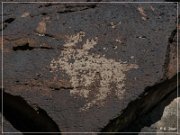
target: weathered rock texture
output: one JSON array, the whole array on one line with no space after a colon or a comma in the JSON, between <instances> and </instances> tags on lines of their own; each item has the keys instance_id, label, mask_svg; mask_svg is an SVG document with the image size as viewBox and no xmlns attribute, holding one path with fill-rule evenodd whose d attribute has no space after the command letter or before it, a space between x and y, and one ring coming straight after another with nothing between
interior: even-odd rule
<instances>
[{"instance_id":1,"label":"weathered rock texture","mask_svg":"<svg viewBox=\"0 0 180 135\"><path fill-rule=\"evenodd\" d=\"M175 93L174 97L172 94L165 98L165 100L161 103L163 104L167 104L167 106L165 108L163 113L161 113L161 119L157 121L157 122L148 127L145 127L140 131L145 132L166 132L163 134L167 134L167 132L179 131L180 129L178 126L177 128L177 124L179 125L180 118L179 111L180 104L177 103L179 103L179 93ZM179 62L177 61L177 57L179 60L180 56L179 53L179 49L177 45L177 38L180 39L177 36L177 30L179 34L179 26L178 24L178 28L173 31L169 41L169 51L167 63L169 63L167 69L167 77L170 78L175 74L176 74L178 69L177 66L179 67ZM157 113L155 113L151 115L154 117L157 116ZM175 98L177 94L178 97L176 98ZM178 12L180 13L179 10ZM163 106L165 105L160 105ZM153 109L156 110L158 109ZM159 111L154 111L157 112ZM172 134L171 132L170 134ZM179 42L178 43L179 45Z\"/></svg>"},{"instance_id":2,"label":"weathered rock texture","mask_svg":"<svg viewBox=\"0 0 180 135\"><path fill-rule=\"evenodd\" d=\"M26 100L29 105L36 110L37 106L46 111L48 115L58 126L61 131L66 132L99 132L108 124L110 120L119 117L132 101L138 98L143 98L146 94L142 94L147 87L151 87L151 92L154 97L147 97L152 100L156 99L154 103L159 103L158 96L153 91L153 86L166 80L170 80L177 74L176 61L177 57L176 52L177 48L176 39L176 33L177 7L176 3L135 3L129 4L123 3L119 4L107 3L68 3L47 3L25 4L3 3L3 18L3 42L4 86L5 92L20 96ZM167 89L171 91L163 93L161 97L163 99L177 87L173 81L173 89ZM146 108L146 103L142 111L152 110L155 104L150 105L152 108ZM4 131L14 132L14 128L4 128ZM130 127L133 122L128 121ZM173 128L176 125L172 123ZM160 123L156 122L155 126Z\"/></svg>"}]
</instances>

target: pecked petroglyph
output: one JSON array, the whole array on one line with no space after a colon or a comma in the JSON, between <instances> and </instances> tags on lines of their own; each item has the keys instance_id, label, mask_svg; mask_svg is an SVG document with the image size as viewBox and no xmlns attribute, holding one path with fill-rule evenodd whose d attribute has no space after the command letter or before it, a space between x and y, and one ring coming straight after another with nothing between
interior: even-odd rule
<instances>
[{"instance_id":1,"label":"pecked petroglyph","mask_svg":"<svg viewBox=\"0 0 180 135\"><path fill-rule=\"evenodd\" d=\"M126 76L125 72L129 70L134 68L138 68L139 67L135 64L128 64L124 63L121 61L118 62L112 59L109 59L105 58L105 55L101 56L97 54L93 53L89 54L89 50L97 45L98 39L99 38L87 39L83 45L82 48L78 48L77 49L76 44L82 42L83 37L85 36L85 32L80 32L75 35L69 36L67 36L67 40L65 41L64 48L61 52L60 56L57 58L52 60L50 64L50 69L51 67L52 72L58 72L58 70L65 71L66 74L69 75L71 84L73 89L70 90L70 94L73 96L79 96L84 98L88 101L87 102L81 110L85 110L95 105L103 105L104 102L108 95L111 93L112 87L115 88L115 94L120 100L125 90L125 86L124 82L126 78Z\"/></svg>"}]
</instances>

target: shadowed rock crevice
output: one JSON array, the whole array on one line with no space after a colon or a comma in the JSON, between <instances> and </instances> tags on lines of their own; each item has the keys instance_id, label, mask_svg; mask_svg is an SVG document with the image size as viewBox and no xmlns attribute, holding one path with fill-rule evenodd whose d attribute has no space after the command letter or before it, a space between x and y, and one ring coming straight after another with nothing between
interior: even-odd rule
<instances>
[{"instance_id":1,"label":"shadowed rock crevice","mask_svg":"<svg viewBox=\"0 0 180 135\"><path fill-rule=\"evenodd\" d=\"M5 20L4 23L11 23L16 19L14 18L9 18Z\"/></svg>"},{"instance_id":2,"label":"shadowed rock crevice","mask_svg":"<svg viewBox=\"0 0 180 135\"><path fill-rule=\"evenodd\" d=\"M0 30L1 32L3 28L4 31L8 26L10 23L14 22L16 18L10 17L12 18L9 18L3 21L3 25L2 23L0 24L4 26L0 28Z\"/></svg>"},{"instance_id":3,"label":"shadowed rock crevice","mask_svg":"<svg viewBox=\"0 0 180 135\"><path fill-rule=\"evenodd\" d=\"M171 34L169 38L169 43L172 43L174 40L175 36L177 33L177 29L174 29Z\"/></svg>"},{"instance_id":4,"label":"shadowed rock crevice","mask_svg":"<svg viewBox=\"0 0 180 135\"><path fill-rule=\"evenodd\" d=\"M109 122L101 131L102 132L140 132L141 128L152 124L156 122L157 118L159 120L161 117L161 115L153 120L149 120L148 118L153 110L156 108L158 108L160 106L162 110L158 112L162 112L167 104L168 101L168 104L172 99L177 97L176 91L178 86L177 85L177 75L172 78L173 79L166 80L163 82L155 85L151 87L146 88L145 92L139 96L139 98L129 103L126 109L124 109L121 115L114 119ZM163 101L167 99L166 105L165 103L162 107L161 104L162 106L161 102L163 102Z\"/></svg>"},{"instance_id":5,"label":"shadowed rock crevice","mask_svg":"<svg viewBox=\"0 0 180 135\"><path fill-rule=\"evenodd\" d=\"M34 49L34 47L30 47L28 43L21 46L19 46L13 47L14 52L15 51L20 50L30 50Z\"/></svg>"},{"instance_id":6,"label":"shadowed rock crevice","mask_svg":"<svg viewBox=\"0 0 180 135\"><path fill-rule=\"evenodd\" d=\"M164 67L164 77L162 78L167 79L168 78L168 74L169 68L168 70L171 58L170 56L171 54L171 46L172 46L174 42L178 42L176 40L177 32L177 28L173 30L170 35L168 39L168 45L167 46L165 59L163 67Z\"/></svg>"},{"instance_id":7,"label":"shadowed rock crevice","mask_svg":"<svg viewBox=\"0 0 180 135\"><path fill-rule=\"evenodd\" d=\"M98 6L96 4L92 4L90 5L82 5L70 6L66 6L66 9L63 11L57 11L57 13L63 14L68 13L82 11L95 8Z\"/></svg>"},{"instance_id":8,"label":"shadowed rock crevice","mask_svg":"<svg viewBox=\"0 0 180 135\"><path fill-rule=\"evenodd\" d=\"M27 50L40 49L54 49L50 47L33 47L29 46L29 43L26 43L26 44L19 46L17 46L13 47L13 50L16 51L20 50L23 51Z\"/></svg>"},{"instance_id":9,"label":"shadowed rock crevice","mask_svg":"<svg viewBox=\"0 0 180 135\"><path fill-rule=\"evenodd\" d=\"M133 123L122 131L127 132L140 132L142 128L146 127L150 127L153 124L160 120L161 120L162 117L164 112L165 107L169 105L176 97L177 99L177 88L175 89L161 100L161 102L160 102L147 113L146 113L133 122ZM178 96L180 96L179 94Z\"/></svg>"},{"instance_id":10,"label":"shadowed rock crevice","mask_svg":"<svg viewBox=\"0 0 180 135\"><path fill-rule=\"evenodd\" d=\"M63 3L51 3L43 4L38 7L38 8L42 9L41 8L47 9L45 8L54 8L56 11L56 13L61 14L65 14L75 12L83 11L96 8L98 3L100 3L100 1L100 0L93 3L90 1L85 4L83 3L72 3L72 5L67 4ZM45 16L50 15L55 13L53 12L43 11L43 12L33 15L30 16L32 17L39 16L43 15L41 16ZM55 9L58 7L58 10Z\"/></svg>"},{"instance_id":11,"label":"shadowed rock crevice","mask_svg":"<svg viewBox=\"0 0 180 135\"><path fill-rule=\"evenodd\" d=\"M22 132L59 132L59 133L56 134L60 134L60 130L59 130L58 126L48 115L44 110L37 106L35 109L30 106L22 97L18 96L14 96L8 93L3 90L3 115L13 126L13 127ZM2 103L2 92L0 95L1 99L0 100ZM2 113L2 108L1 111ZM25 134L27 133L23 133ZM39 133L35 133L37 134ZM47 133L49 134L51 133Z\"/></svg>"},{"instance_id":12,"label":"shadowed rock crevice","mask_svg":"<svg viewBox=\"0 0 180 135\"><path fill-rule=\"evenodd\" d=\"M176 41L177 29L174 29L171 33L168 40L168 43L166 51L165 61L163 67L164 65L164 79L167 79L168 77L168 66L170 63L170 57L171 47L172 43Z\"/></svg>"}]
</instances>

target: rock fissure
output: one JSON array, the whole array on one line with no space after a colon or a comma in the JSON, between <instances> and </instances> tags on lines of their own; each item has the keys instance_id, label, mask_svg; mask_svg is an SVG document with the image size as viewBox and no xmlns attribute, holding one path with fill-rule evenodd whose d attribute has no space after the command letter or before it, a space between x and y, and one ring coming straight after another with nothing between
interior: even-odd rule
<instances>
[{"instance_id":1,"label":"rock fissure","mask_svg":"<svg viewBox=\"0 0 180 135\"><path fill-rule=\"evenodd\" d=\"M13 47L13 50L16 51L20 50L23 51L37 49L54 49L51 47L42 47L44 46L40 47L33 47L29 46L29 43L26 43L26 44L19 46L17 46Z\"/></svg>"},{"instance_id":2,"label":"rock fissure","mask_svg":"<svg viewBox=\"0 0 180 135\"><path fill-rule=\"evenodd\" d=\"M23 134L27 134L25 132L59 132L57 135L61 133L57 124L48 116L47 112L41 108L37 106L34 108L27 103L23 98L19 96L15 96L8 93L3 89L0 90L3 90L3 115L13 126L13 127L22 132L24 132ZM1 91L0 98L0 102L2 102L2 93ZM2 108L1 111L2 113ZM39 133L35 133L37 134ZM48 133L50 134L52 133Z\"/></svg>"},{"instance_id":3,"label":"rock fissure","mask_svg":"<svg viewBox=\"0 0 180 135\"><path fill-rule=\"evenodd\" d=\"M170 94L177 90L176 88L180 86L177 86L177 75L175 75L172 79L168 79L163 82L160 83L150 87L146 88L143 94L140 95L139 98L129 103L128 105L122 112L118 117L110 121L109 122L101 131L102 132L122 132L126 131L135 132L139 132L140 130L143 126L137 127L139 126L137 121L141 121L142 120L141 117L146 117L146 115L152 111L159 103L163 101L163 99L167 97ZM133 131L128 130L131 128ZM134 125L135 122L138 125ZM148 123L149 125L151 124L149 123ZM135 126L134 127L134 128L131 127ZM136 126L137 128L137 129L135 128Z\"/></svg>"}]
</instances>

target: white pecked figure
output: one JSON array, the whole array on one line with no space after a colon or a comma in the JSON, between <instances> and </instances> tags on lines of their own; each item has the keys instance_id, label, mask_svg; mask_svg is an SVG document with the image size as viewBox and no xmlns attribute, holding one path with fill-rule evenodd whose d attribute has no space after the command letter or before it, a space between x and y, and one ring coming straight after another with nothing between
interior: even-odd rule
<instances>
[{"instance_id":1,"label":"white pecked figure","mask_svg":"<svg viewBox=\"0 0 180 135\"><path fill-rule=\"evenodd\" d=\"M70 94L74 96L79 96L84 97L87 101L87 102L81 110L82 111L86 110L93 106L94 105L103 105L104 102L107 97L111 92L112 91L110 90L115 89L115 94L120 100L123 96L123 94L125 90L125 87L124 82L126 78L126 76L125 72L129 70L134 68L138 68L139 67L135 64L127 64L122 62L118 62L112 59L109 59L105 58L105 55L101 56L97 54L91 53L90 55L89 51L92 47L93 49L97 43L98 39L97 38L91 39L87 39L85 43L83 44L82 48L76 48L76 44L80 42L82 42L82 38L85 36L85 32L80 32L75 35L69 36L68 36L63 49L59 57L51 61L50 66L52 70L52 72L58 72L58 70L65 71L65 72L70 78L70 82L72 86L73 89L70 90ZM69 61L73 60L73 62ZM112 87L114 84L113 89Z\"/></svg>"}]
</instances>

